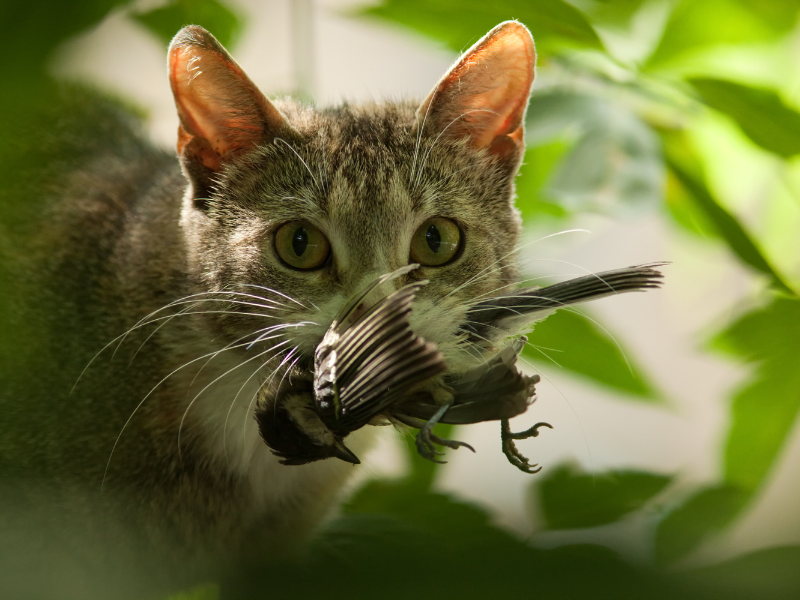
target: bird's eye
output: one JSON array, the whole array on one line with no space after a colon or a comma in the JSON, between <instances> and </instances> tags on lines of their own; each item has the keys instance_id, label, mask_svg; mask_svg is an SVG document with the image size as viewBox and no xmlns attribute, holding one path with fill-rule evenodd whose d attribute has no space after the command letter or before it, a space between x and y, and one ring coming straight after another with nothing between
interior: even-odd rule
<instances>
[{"instance_id":1,"label":"bird's eye","mask_svg":"<svg viewBox=\"0 0 800 600\"><path fill-rule=\"evenodd\" d=\"M327 261L330 254L330 243L323 233L315 226L305 221L296 221L284 224L277 231L275 235L275 250L282 261L292 268L302 270L310 270L322 267Z\"/></svg>"},{"instance_id":2,"label":"bird's eye","mask_svg":"<svg viewBox=\"0 0 800 600\"><path fill-rule=\"evenodd\" d=\"M448 263L456 257L461 245L461 233L457 224L452 220L441 217L434 217L425 221L416 231L412 238L410 252L411 261L427 266L440 266Z\"/></svg>"}]
</instances>

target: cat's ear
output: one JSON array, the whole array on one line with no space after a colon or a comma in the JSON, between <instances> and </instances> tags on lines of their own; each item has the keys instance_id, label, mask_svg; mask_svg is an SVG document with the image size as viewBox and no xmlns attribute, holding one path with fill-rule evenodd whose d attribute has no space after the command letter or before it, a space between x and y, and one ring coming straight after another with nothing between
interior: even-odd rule
<instances>
[{"instance_id":1,"label":"cat's ear","mask_svg":"<svg viewBox=\"0 0 800 600\"><path fill-rule=\"evenodd\" d=\"M517 166L524 150L523 128L525 113L533 81L536 55L532 36L526 27L517 21L508 21L498 25L466 52L445 75L418 109L417 120L444 137L451 139L467 138L472 147L485 149Z\"/></svg>"},{"instance_id":2,"label":"cat's ear","mask_svg":"<svg viewBox=\"0 0 800 600\"><path fill-rule=\"evenodd\" d=\"M191 179L207 180L220 170L227 161L259 144L291 131L291 127L283 116L258 89L234 60L209 32L198 26L189 26L182 29L171 42L168 55L169 77L180 121L177 148L185 169Z\"/></svg>"}]
</instances>

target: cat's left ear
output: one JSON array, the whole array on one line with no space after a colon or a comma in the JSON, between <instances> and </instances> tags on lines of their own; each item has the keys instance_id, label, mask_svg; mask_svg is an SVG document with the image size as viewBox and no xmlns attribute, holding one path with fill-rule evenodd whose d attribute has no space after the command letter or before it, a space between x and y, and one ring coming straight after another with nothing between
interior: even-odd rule
<instances>
[{"instance_id":1,"label":"cat's left ear","mask_svg":"<svg viewBox=\"0 0 800 600\"><path fill-rule=\"evenodd\" d=\"M434 129L437 134L450 139L466 138L473 148L484 149L510 163L513 169L517 167L524 151L524 118L535 74L536 53L532 36L526 27L517 21L507 21L495 27L463 55L439 82L417 111L418 122Z\"/></svg>"},{"instance_id":2,"label":"cat's left ear","mask_svg":"<svg viewBox=\"0 0 800 600\"><path fill-rule=\"evenodd\" d=\"M267 143L279 136L292 136L293 129L284 116L258 89L241 68L212 35L200 26L184 27L171 42L168 57L169 77L180 121L177 149L186 173L199 195L206 192L216 174L229 162L259 145Z\"/></svg>"}]
</instances>

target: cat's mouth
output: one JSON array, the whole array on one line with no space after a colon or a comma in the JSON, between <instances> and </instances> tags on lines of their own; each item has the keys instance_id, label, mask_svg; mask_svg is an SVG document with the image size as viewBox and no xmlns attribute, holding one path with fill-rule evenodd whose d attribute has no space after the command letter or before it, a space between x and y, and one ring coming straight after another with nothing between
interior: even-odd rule
<instances>
[{"instance_id":1,"label":"cat's mouth","mask_svg":"<svg viewBox=\"0 0 800 600\"><path fill-rule=\"evenodd\" d=\"M437 345L416 334L410 326L411 304L426 281L414 281L370 303L366 299L378 294L381 286L418 268L414 263L377 278L343 305L315 350L312 378L285 387L270 406L259 406L256 416L264 440L284 464L297 465L335 456L350 463L359 461L344 445L344 437L378 419L419 429L416 448L423 457L438 463L436 445L455 449L468 444L438 437L432 431L436 423L467 424L496 420L501 421L502 448L511 463L527 473L539 472L515 447L514 440L537 436L539 428L552 426L541 422L525 432L512 433L508 420L525 412L534 400L538 375L526 376L516 367L516 359L528 339L519 335L492 357L465 372L450 372ZM615 294L660 287L662 275L656 268L666 263L655 263L584 276L544 288L511 292L475 302L468 310L463 330L467 338L486 342L518 321L529 322L563 306Z\"/></svg>"}]
</instances>

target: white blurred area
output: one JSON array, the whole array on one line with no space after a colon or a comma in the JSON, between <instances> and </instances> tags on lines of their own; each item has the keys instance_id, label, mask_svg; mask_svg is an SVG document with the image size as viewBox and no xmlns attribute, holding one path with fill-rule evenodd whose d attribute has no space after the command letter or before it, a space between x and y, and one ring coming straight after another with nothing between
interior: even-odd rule
<instances>
[{"instance_id":1,"label":"white blurred area","mask_svg":"<svg viewBox=\"0 0 800 600\"><path fill-rule=\"evenodd\" d=\"M748 376L747 370L703 350L706 339L766 285L735 263L723 249L686 236L661 215L639 214L618 222L592 214L573 225L592 232L565 234L529 244L521 255L527 271L566 277L652 261L670 261L663 290L600 300L590 309L614 334L662 393L663 403L654 405L624 398L579 380L553 365L543 371L536 404L512 425L519 431L540 420L554 424L555 430L543 430L538 438L518 443L521 451L548 469L570 460L591 471L619 468L644 469L677 475L677 483L661 501L667 506L701 483L713 483L720 475L730 393ZM363 2L339 0L231 0L227 3L244 18L245 29L232 54L267 95L284 94L302 87L323 105L349 100L423 97L456 58L452 52L426 39L376 21L346 16ZM440 472L436 487L489 508L500 524L545 547L575 540L602 541L640 561L650 542L640 517L613 526L564 534L538 533L539 519L530 509L536 477L523 474L509 464L501 452L498 422L460 428L455 436L475 446L477 453L448 451L448 463ZM94 30L69 43L52 66L59 77L91 81L146 108L150 133L161 146L173 147L177 121L166 75L165 46L120 10ZM800 434L791 435L768 485L737 524L696 554L694 561L715 560L769 545L800 543L800 514L796 499L800 494ZM396 475L404 470L399 434L387 430L364 468L371 473ZM527 231L524 242L538 240L554 231ZM293 52L295 34L308 37L310 43ZM465 48L476 40L463 40Z\"/></svg>"}]
</instances>

